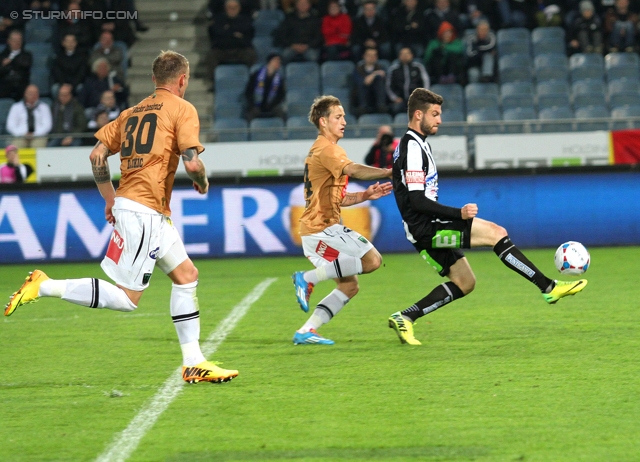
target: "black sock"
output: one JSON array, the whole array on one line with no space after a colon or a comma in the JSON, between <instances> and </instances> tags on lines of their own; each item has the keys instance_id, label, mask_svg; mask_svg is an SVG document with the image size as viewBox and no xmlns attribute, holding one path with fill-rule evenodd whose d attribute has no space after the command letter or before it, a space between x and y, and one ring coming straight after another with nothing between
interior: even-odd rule
<instances>
[{"instance_id":1,"label":"black sock","mask_svg":"<svg viewBox=\"0 0 640 462\"><path fill-rule=\"evenodd\" d=\"M425 297L400 313L404 316L408 317L413 321L457 299L461 298L465 295L458 286L450 281L440 285L435 288Z\"/></svg>"},{"instance_id":2,"label":"black sock","mask_svg":"<svg viewBox=\"0 0 640 462\"><path fill-rule=\"evenodd\" d=\"M525 256L511 241L507 235L497 243L493 249L496 254L507 267L519 274L533 283L543 292L547 291L553 284L553 280L548 278L529 260Z\"/></svg>"}]
</instances>

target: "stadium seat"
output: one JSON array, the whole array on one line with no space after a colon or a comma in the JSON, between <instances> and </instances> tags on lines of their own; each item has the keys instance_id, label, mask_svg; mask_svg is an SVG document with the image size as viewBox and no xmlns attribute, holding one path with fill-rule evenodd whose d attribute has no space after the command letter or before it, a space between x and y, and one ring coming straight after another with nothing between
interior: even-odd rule
<instances>
[{"instance_id":1,"label":"stadium seat","mask_svg":"<svg viewBox=\"0 0 640 462\"><path fill-rule=\"evenodd\" d=\"M620 92L609 96L609 104L611 108L616 108L626 106L633 106L640 105L640 94L636 92Z\"/></svg>"},{"instance_id":2,"label":"stadium seat","mask_svg":"<svg viewBox=\"0 0 640 462\"><path fill-rule=\"evenodd\" d=\"M504 28L497 31L497 38L496 36L498 42L503 41L527 41L527 42L531 40L531 35L529 29L525 28Z\"/></svg>"},{"instance_id":3,"label":"stadium seat","mask_svg":"<svg viewBox=\"0 0 640 462\"><path fill-rule=\"evenodd\" d=\"M11 98L0 98L0 134L7 134L6 127L6 122L10 108L16 102Z\"/></svg>"},{"instance_id":4,"label":"stadium seat","mask_svg":"<svg viewBox=\"0 0 640 462\"><path fill-rule=\"evenodd\" d=\"M608 81L624 78L638 80L640 77L640 59L637 53L617 52L608 54L604 57L606 76Z\"/></svg>"},{"instance_id":5,"label":"stadium seat","mask_svg":"<svg viewBox=\"0 0 640 462\"><path fill-rule=\"evenodd\" d=\"M355 119L349 120L352 113L351 106L351 98L350 89L341 87L326 86L328 87L323 88L323 94L328 95L334 96L339 99L347 115L347 122L350 123L355 122ZM313 99L313 97L309 102L308 106L310 106Z\"/></svg>"},{"instance_id":6,"label":"stadium seat","mask_svg":"<svg viewBox=\"0 0 640 462\"><path fill-rule=\"evenodd\" d=\"M553 108L558 108L562 107L570 110L571 106L571 102L568 94L547 94L545 95L538 95L537 100L538 110L541 111L544 109Z\"/></svg>"},{"instance_id":7,"label":"stadium seat","mask_svg":"<svg viewBox=\"0 0 640 462\"><path fill-rule=\"evenodd\" d=\"M289 117L286 122L287 134L288 139L294 140L305 139L312 140L316 138L318 134L318 130L310 123L307 117L299 116L292 117Z\"/></svg>"},{"instance_id":8,"label":"stadium seat","mask_svg":"<svg viewBox=\"0 0 640 462\"><path fill-rule=\"evenodd\" d=\"M531 51L530 50L530 33L528 29L524 28L512 28L508 29L502 29L498 30L496 35L498 56L501 57L513 54L519 54L530 55Z\"/></svg>"},{"instance_id":9,"label":"stadium seat","mask_svg":"<svg viewBox=\"0 0 640 462\"><path fill-rule=\"evenodd\" d=\"M632 106L627 106L623 107L613 108L611 112L611 116L614 120L612 124L612 130L619 130L640 128L640 105L636 105ZM628 118L639 118L635 121L631 120L615 120L618 119L625 119Z\"/></svg>"},{"instance_id":10,"label":"stadium seat","mask_svg":"<svg viewBox=\"0 0 640 462\"><path fill-rule=\"evenodd\" d=\"M255 36L252 40L252 44L257 54L257 66L265 65L267 56L272 52L278 51L278 49L272 45L272 38L269 36Z\"/></svg>"},{"instance_id":11,"label":"stadium seat","mask_svg":"<svg viewBox=\"0 0 640 462\"><path fill-rule=\"evenodd\" d=\"M617 79L609 82L608 85L608 94L611 95L619 93L640 93L640 81L633 79Z\"/></svg>"},{"instance_id":12,"label":"stadium seat","mask_svg":"<svg viewBox=\"0 0 640 462\"><path fill-rule=\"evenodd\" d=\"M500 104L499 97L492 95L478 95L474 96L470 96L466 98L465 103L467 114L481 109L499 108Z\"/></svg>"},{"instance_id":13,"label":"stadium seat","mask_svg":"<svg viewBox=\"0 0 640 462\"><path fill-rule=\"evenodd\" d=\"M285 98L287 109L287 113L288 117L301 116L307 116L316 93L308 89L295 88L293 89L287 89Z\"/></svg>"},{"instance_id":14,"label":"stadium seat","mask_svg":"<svg viewBox=\"0 0 640 462\"><path fill-rule=\"evenodd\" d=\"M534 70L537 83L538 82L549 80L567 80L569 76L568 60L565 54L557 53L546 53L536 56L534 59Z\"/></svg>"},{"instance_id":15,"label":"stadium seat","mask_svg":"<svg viewBox=\"0 0 640 462\"><path fill-rule=\"evenodd\" d=\"M240 118L242 115L242 105L239 103L230 102L232 103L220 103L214 104L214 120L217 120L221 118L227 118L225 119L234 118Z\"/></svg>"},{"instance_id":16,"label":"stadium seat","mask_svg":"<svg viewBox=\"0 0 640 462\"><path fill-rule=\"evenodd\" d=\"M464 124L461 123L465 121L464 113L460 110L449 110L443 112L441 117L443 122L438 129L438 135L459 136L465 136L465 129ZM454 125L451 125L452 122L458 124Z\"/></svg>"},{"instance_id":17,"label":"stadium seat","mask_svg":"<svg viewBox=\"0 0 640 462\"><path fill-rule=\"evenodd\" d=\"M326 61L321 65L320 69L323 88L328 87L335 87L350 88L352 77L355 67L354 63L351 61Z\"/></svg>"},{"instance_id":18,"label":"stadium seat","mask_svg":"<svg viewBox=\"0 0 640 462\"><path fill-rule=\"evenodd\" d=\"M249 125L250 131L250 137L252 141L259 141L280 140L284 140L284 123L282 119L277 117L272 117L270 118L257 118L252 120Z\"/></svg>"},{"instance_id":19,"label":"stadium seat","mask_svg":"<svg viewBox=\"0 0 640 462\"><path fill-rule=\"evenodd\" d=\"M283 21L285 17L284 11L277 9L259 9L255 14L254 23L266 20L275 20L279 22Z\"/></svg>"},{"instance_id":20,"label":"stadium seat","mask_svg":"<svg viewBox=\"0 0 640 462\"><path fill-rule=\"evenodd\" d=\"M520 81L531 81L533 77L531 60L529 56L524 54L515 54L501 57L498 62L498 70L500 82L501 83Z\"/></svg>"},{"instance_id":21,"label":"stadium seat","mask_svg":"<svg viewBox=\"0 0 640 462\"><path fill-rule=\"evenodd\" d=\"M585 79L604 79L604 60L601 55L592 53L579 53L572 55L569 59L570 78L574 82Z\"/></svg>"},{"instance_id":22,"label":"stadium seat","mask_svg":"<svg viewBox=\"0 0 640 462\"><path fill-rule=\"evenodd\" d=\"M442 105L443 111L454 110L464 111L464 91L462 86L458 84L435 84L430 87L430 90L442 96L444 100L443 107Z\"/></svg>"},{"instance_id":23,"label":"stadium seat","mask_svg":"<svg viewBox=\"0 0 640 462\"><path fill-rule=\"evenodd\" d=\"M215 93L214 98L214 105L217 104L242 103L244 91L237 91L219 91Z\"/></svg>"},{"instance_id":24,"label":"stadium seat","mask_svg":"<svg viewBox=\"0 0 640 462\"><path fill-rule=\"evenodd\" d=\"M547 81L539 83L536 87L536 91L537 95L562 94L569 94L569 86L567 82L562 80L558 81Z\"/></svg>"},{"instance_id":25,"label":"stadium seat","mask_svg":"<svg viewBox=\"0 0 640 462\"><path fill-rule=\"evenodd\" d=\"M55 24L55 21L41 18L32 18L26 22L25 27L24 41L29 44L38 42L41 43L51 43L53 36Z\"/></svg>"},{"instance_id":26,"label":"stadium seat","mask_svg":"<svg viewBox=\"0 0 640 462\"><path fill-rule=\"evenodd\" d=\"M255 37L271 37L272 33L279 25L281 21L277 19L262 17L259 14L258 18L254 19L253 24ZM258 12L265 11L275 11L273 10L258 10Z\"/></svg>"},{"instance_id":27,"label":"stadium seat","mask_svg":"<svg viewBox=\"0 0 640 462\"><path fill-rule=\"evenodd\" d=\"M467 113L466 119L468 123L469 135L488 134L501 133L502 124L489 123L487 122L502 121L502 116L500 111L495 108L486 108Z\"/></svg>"},{"instance_id":28,"label":"stadium seat","mask_svg":"<svg viewBox=\"0 0 640 462\"><path fill-rule=\"evenodd\" d=\"M537 27L531 31L531 38L533 54L535 56L545 53L559 53L564 55L566 54L565 41L565 30L561 27Z\"/></svg>"},{"instance_id":29,"label":"stadium seat","mask_svg":"<svg viewBox=\"0 0 640 462\"><path fill-rule=\"evenodd\" d=\"M512 94L510 95L502 96L501 104L503 110L518 108L534 108L535 106L534 96L531 94Z\"/></svg>"},{"instance_id":30,"label":"stadium seat","mask_svg":"<svg viewBox=\"0 0 640 462\"><path fill-rule=\"evenodd\" d=\"M600 105L601 106L589 106L577 108L575 111L575 118L577 119L576 128L579 131L588 131L609 130L609 122L606 120L595 122L588 119L608 119L610 116L608 109L604 106Z\"/></svg>"},{"instance_id":31,"label":"stadium seat","mask_svg":"<svg viewBox=\"0 0 640 462\"><path fill-rule=\"evenodd\" d=\"M504 110L503 115L503 121L531 121L537 119L537 114L534 107L522 107L518 108L512 108ZM504 124L504 129L505 133L528 133L537 128L537 124L530 122L529 123L509 124Z\"/></svg>"},{"instance_id":32,"label":"stadium seat","mask_svg":"<svg viewBox=\"0 0 640 462\"><path fill-rule=\"evenodd\" d=\"M319 92L320 88L320 82L319 65L315 62L292 62L287 65L285 70L286 76L286 84L288 89L296 89L305 88L309 89L315 93Z\"/></svg>"},{"instance_id":33,"label":"stadium seat","mask_svg":"<svg viewBox=\"0 0 640 462\"><path fill-rule=\"evenodd\" d=\"M359 137L364 138L375 138L377 134L378 128L382 125L391 125L393 121L392 117L388 114L365 114L360 116L358 120L359 133Z\"/></svg>"},{"instance_id":34,"label":"stadium seat","mask_svg":"<svg viewBox=\"0 0 640 462\"><path fill-rule=\"evenodd\" d=\"M40 95L51 95L51 90L50 78L51 74L50 66L51 54L38 54L34 53L33 56L30 78L30 83L37 85Z\"/></svg>"},{"instance_id":35,"label":"stadium seat","mask_svg":"<svg viewBox=\"0 0 640 462\"><path fill-rule=\"evenodd\" d=\"M249 79L249 69L246 65L240 64L223 64L217 66L214 73L215 87L215 92L224 91L243 91Z\"/></svg>"},{"instance_id":36,"label":"stadium seat","mask_svg":"<svg viewBox=\"0 0 640 462\"><path fill-rule=\"evenodd\" d=\"M601 80L593 79L587 79L573 83L572 88L573 105L575 109L580 107L595 106L606 106L607 104L605 96L605 88L604 84Z\"/></svg>"},{"instance_id":37,"label":"stadium seat","mask_svg":"<svg viewBox=\"0 0 640 462\"><path fill-rule=\"evenodd\" d=\"M541 121L539 125L541 132L571 132L573 129L573 124L571 121L563 122L558 121L563 120L574 119L574 112L567 106L560 106L558 107L552 107L544 108L539 111L538 119Z\"/></svg>"},{"instance_id":38,"label":"stadium seat","mask_svg":"<svg viewBox=\"0 0 640 462\"><path fill-rule=\"evenodd\" d=\"M400 137L404 135L407 129L408 121L408 115L405 111L397 114L393 118L393 124L395 125L394 132L396 136Z\"/></svg>"},{"instance_id":39,"label":"stadium seat","mask_svg":"<svg viewBox=\"0 0 640 462\"><path fill-rule=\"evenodd\" d=\"M500 92L500 88L498 84L494 83L469 83L464 89L464 93L466 98L473 96L493 96L498 97Z\"/></svg>"},{"instance_id":40,"label":"stadium seat","mask_svg":"<svg viewBox=\"0 0 640 462\"><path fill-rule=\"evenodd\" d=\"M508 82L500 86L500 93L502 97L512 95L520 95L524 94L533 95L535 92L532 82Z\"/></svg>"},{"instance_id":41,"label":"stadium seat","mask_svg":"<svg viewBox=\"0 0 640 462\"><path fill-rule=\"evenodd\" d=\"M241 141L248 141L248 126L247 121L241 118L218 118L214 124L214 131L217 135L218 141L222 142Z\"/></svg>"}]
</instances>

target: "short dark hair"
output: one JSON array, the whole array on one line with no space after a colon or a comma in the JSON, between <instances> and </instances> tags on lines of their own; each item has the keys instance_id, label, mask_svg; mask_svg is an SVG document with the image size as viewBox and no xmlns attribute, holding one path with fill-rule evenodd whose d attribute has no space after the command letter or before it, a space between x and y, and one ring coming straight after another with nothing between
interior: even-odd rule
<instances>
[{"instance_id":1,"label":"short dark hair","mask_svg":"<svg viewBox=\"0 0 640 462\"><path fill-rule=\"evenodd\" d=\"M432 104L442 105L444 100L442 96L424 88L416 88L411 94L408 101L408 114L409 120L411 120L415 111L419 110L423 112L426 112Z\"/></svg>"},{"instance_id":2,"label":"short dark hair","mask_svg":"<svg viewBox=\"0 0 640 462\"><path fill-rule=\"evenodd\" d=\"M329 117L330 114L333 107L342 105L340 101L337 97L330 95L323 95L315 98L309 112L308 119L314 126L319 129L320 125L319 120L323 117Z\"/></svg>"},{"instance_id":3,"label":"short dark hair","mask_svg":"<svg viewBox=\"0 0 640 462\"><path fill-rule=\"evenodd\" d=\"M158 57L156 57L152 65L152 75L154 76L156 84L164 84L171 83L182 75L186 73L189 67L189 63L186 57L181 54L174 51L162 51Z\"/></svg>"}]
</instances>

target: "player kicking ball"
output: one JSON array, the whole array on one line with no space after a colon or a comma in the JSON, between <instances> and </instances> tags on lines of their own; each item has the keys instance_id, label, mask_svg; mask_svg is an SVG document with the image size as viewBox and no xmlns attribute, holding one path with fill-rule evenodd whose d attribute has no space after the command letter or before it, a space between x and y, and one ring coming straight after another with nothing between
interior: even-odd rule
<instances>
[{"instance_id":1,"label":"player kicking ball","mask_svg":"<svg viewBox=\"0 0 640 462\"><path fill-rule=\"evenodd\" d=\"M443 97L423 88L418 88L411 93L408 103L409 125L394 154L393 173L393 187L397 205L401 214L407 238L426 261L443 277L447 277L449 281L438 286L422 299L403 311L394 313L389 317L389 327L395 330L401 342L414 345L422 344L414 337L413 326L416 320L470 293L475 287L475 276L461 249L490 246L505 265L537 286L546 302L552 305L563 297L581 292L588 283L583 279L573 282L555 281L545 276L511 241L505 228L477 217L478 205L471 203L460 208L450 207L438 203L438 173L427 137L436 133L441 122Z\"/></svg>"},{"instance_id":2,"label":"player kicking ball","mask_svg":"<svg viewBox=\"0 0 640 462\"><path fill-rule=\"evenodd\" d=\"M198 271L187 254L182 240L170 218L170 203L175 173L181 159L196 191L206 195L209 185L205 168L199 156L204 149L199 140L199 119L195 107L183 98L189 82L189 62L180 53L165 51L153 61L152 72L155 89L154 93L101 129L95 135L98 140L90 155L93 175L98 189L106 204L105 219L115 227L101 265L104 271L116 284L93 278L58 280L50 279L44 272L37 270L30 274L20 289L11 296L4 313L8 317L20 306L37 301L41 297L56 297L81 306L129 312L135 310L156 265L173 281L169 306L183 355L182 379L187 382L228 382L239 374L237 370L225 370L206 360L199 346L200 325L197 293ZM107 157L119 152L121 161L121 178L117 192L113 186Z\"/></svg>"},{"instance_id":3,"label":"player kicking ball","mask_svg":"<svg viewBox=\"0 0 640 462\"><path fill-rule=\"evenodd\" d=\"M349 177L365 180L391 178L391 169L380 169L356 163L348 158L344 149L336 144L343 138L346 123L344 110L338 98L331 96L322 96L315 99L310 111L309 120L318 128L319 134L305 161L304 180L304 191L306 206L300 220L300 232L304 254L317 269L309 271L293 273L293 279L298 303L304 312L309 312L309 299L315 285L322 281L333 279L337 284L337 288L319 302L308 321L294 334L293 341L294 345L311 344L331 345L335 342L319 335L317 330L332 319L359 292L357 275L374 271L381 265L382 257L372 244L365 237L341 224L341 207L351 206L369 200L374 200L390 194L392 189L391 183L375 183L362 192L352 193L346 192Z\"/></svg>"}]
</instances>

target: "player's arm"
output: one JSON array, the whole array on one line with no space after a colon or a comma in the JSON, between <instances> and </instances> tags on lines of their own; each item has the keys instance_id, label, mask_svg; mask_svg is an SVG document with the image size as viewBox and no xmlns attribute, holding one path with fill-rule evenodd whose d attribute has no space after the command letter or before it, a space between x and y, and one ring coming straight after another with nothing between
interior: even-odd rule
<instances>
[{"instance_id":1,"label":"player's arm","mask_svg":"<svg viewBox=\"0 0 640 462\"><path fill-rule=\"evenodd\" d=\"M105 218L109 223L114 224L115 219L112 213L112 209L115 199L115 190L112 183L110 170L107 158L114 154L99 140L94 147L90 155L90 160L92 167L92 171L96 184L101 195L104 199L106 204L105 211Z\"/></svg>"},{"instance_id":2,"label":"player's arm","mask_svg":"<svg viewBox=\"0 0 640 462\"><path fill-rule=\"evenodd\" d=\"M374 184L369 186L365 191L357 192L348 192L342 200L341 206L345 207L357 204L369 200L375 200L379 198L390 194L393 190L391 182L381 184L377 182Z\"/></svg>"},{"instance_id":3,"label":"player's arm","mask_svg":"<svg viewBox=\"0 0 640 462\"><path fill-rule=\"evenodd\" d=\"M435 216L445 218L462 219L462 209L448 206L446 206L428 198L424 194L424 190L413 190L409 192L409 199L412 209L429 216Z\"/></svg>"},{"instance_id":4,"label":"player's arm","mask_svg":"<svg viewBox=\"0 0 640 462\"><path fill-rule=\"evenodd\" d=\"M208 191L209 183L206 173L206 169L201 159L196 148L192 147L185 150L181 154L184 166L188 176L193 181L194 187L199 193L204 194Z\"/></svg>"},{"instance_id":5,"label":"player's arm","mask_svg":"<svg viewBox=\"0 0 640 462\"><path fill-rule=\"evenodd\" d=\"M342 172L350 177L362 180L387 179L392 179L392 169L384 169L378 168L356 163L351 163L343 168Z\"/></svg>"}]
</instances>

